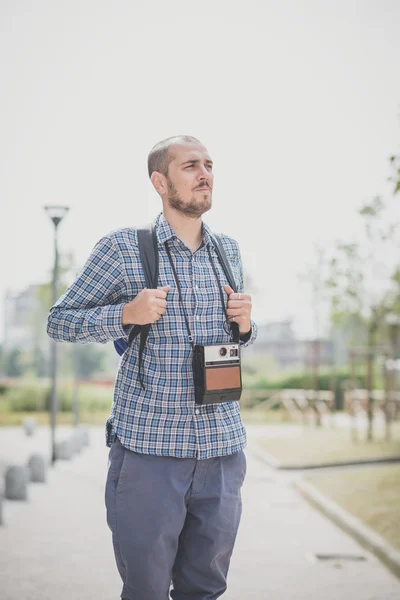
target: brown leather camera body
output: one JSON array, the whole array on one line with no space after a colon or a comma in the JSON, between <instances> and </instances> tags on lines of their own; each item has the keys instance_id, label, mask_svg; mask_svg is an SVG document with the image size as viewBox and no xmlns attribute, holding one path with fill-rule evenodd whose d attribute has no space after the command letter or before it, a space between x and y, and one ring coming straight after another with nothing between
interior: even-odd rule
<instances>
[{"instance_id":1,"label":"brown leather camera body","mask_svg":"<svg viewBox=\"0 0 400 600\"><path fill-rule=\"evenodd\" d=\"M208 346L195 345L193 355L193 372L195 388L195 402L200 405L205 404L212 404L240 400L242 389L241 364L240 357L240 345L237 343L228 343Z\"/></svg>"}]
</instances>

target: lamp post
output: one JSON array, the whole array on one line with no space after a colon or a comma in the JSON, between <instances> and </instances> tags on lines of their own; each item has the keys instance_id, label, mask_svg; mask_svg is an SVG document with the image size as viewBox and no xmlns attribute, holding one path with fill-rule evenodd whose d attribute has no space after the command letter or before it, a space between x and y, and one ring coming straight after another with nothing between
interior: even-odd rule
<instances>
[{"instance_id":1,"label":"lamp post","mask_svg":"<svg viewBox=\"0 0 400 600\"><path fill-rule=\"evenodd\" d=\"M386 316L386 320L389 336L389 348L385 355L384 362L385 399L386 440L389 441L391 438L391 423L396 412L396 402L394 397L396 386L397 369L399 371L400 363L399 359L400 355L400 319L398 314L390 313Z\"/></svg>"},{"instance_id":2,"label":"lamp post","mask_svg":"<svg viewBox=\"0 0 400 600\"><path fill-rule=\"evenodd\" d=\"M400 358L400 317L396 314L390 313L387 317L387 321L389 332L390 343L392 351L393 358L397 359Z\"/></svg>"},{"instance_id":3,"label":"lamp post","mask_svg":"<svg viewBox=\"0 0 400 600\"><path fill-rule=\"evenodd\" d=\"M56 414L57 416L57 389L58 345L55 340L51 340L50 353L50 371L51 381L50 404L51 440L51 464L54 465L56 459L55 444ZM45 206L44 208L54 225L54 262L52 282L52 306L56 303L58 296L59 255L58 250L58 226L70 208L66 206L57 206Z\"/></svg>"}]
</instances>

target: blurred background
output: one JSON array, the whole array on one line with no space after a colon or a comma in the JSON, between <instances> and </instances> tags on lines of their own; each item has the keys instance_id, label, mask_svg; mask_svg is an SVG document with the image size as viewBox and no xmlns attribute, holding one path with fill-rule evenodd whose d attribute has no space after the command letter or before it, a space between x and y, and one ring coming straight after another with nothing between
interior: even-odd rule
<instances>
[{"instance_id":1,"label":"blurred background","mask_svg":"<svg viewBox=\"0 0 400 600\"><path fill-rule=\"evenodd\" d=\"M118 358L112 345L60 345L56 373L52 368L52 348L45 329L55 283L57 298L74 279L97 241L112 229L146 223L161 211L161 204L147 177L147 152L159 140L178 133L197 136L209 150L215 165L213 208L204 218L214 231L227 233L239 241L246 277L246 289L252 296L259 336L255 345L245 351L243 407L245 423L295 429L289 445L285 436L258 436L257 443L285 466L400 460L400 35L400 3L396 0L289 0L207 1L200 3L120 0L0 1L0 264L0 426L49 426L54 378L57 374L57 425L103 425L109 413ZM344 472L315 479L315 484L400 549L399 472L396 464L352 473L352 494ZM44 206L64 207L58 228ZM367 488L372 501L366 508L361 500ZM54 231L57 235L58 260L55 268Z\"/></svg>"}]
</instances>

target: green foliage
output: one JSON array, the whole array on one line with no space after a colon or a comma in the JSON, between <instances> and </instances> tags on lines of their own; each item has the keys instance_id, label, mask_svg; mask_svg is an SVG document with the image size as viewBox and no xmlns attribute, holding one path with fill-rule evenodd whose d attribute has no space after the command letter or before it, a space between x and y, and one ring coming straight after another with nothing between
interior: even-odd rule
<instances>
[{"instance_id":1,"label":"green foliage","mask_svg":"<svg viewBox=\"0 0 400 600\"><path fill-rule=\"evenodd\" d=\"M105 411L110 409L112 401L113 393L112 389L108 388L104 388L91 386L85 387L83 386L80 390L80 403L83 408L91 412L101 411Z\"/></svg>"},{"instance_id":2,"label":"green foliage","mask_svg":"<svg viewBox=\"0 0 400 600\"><path fill-rule=\"evenodd\" d=\"M3 409L13 412L24 412L49 411L50 407L50 397L51 391L49 385L41 385L40 383L28 382L17 386L7 388L2 397L2 405ZM112 390L98 386L89 385L79 387L79 402L81 407L89 411L104 411L110 408L112 399ZM73 391L71 386L61 385L57 391L58 403L58 410L61 412L68 412L72 411L73 401Z\"/></svg>"},{"instance_id":3,"label":"green foliage","mask_svg":"<svg viewBox=\"0 0 400 600\"><path fill-rule=\"evenodd\" d=\"M390 160L393 171L393 175L390 179L394 184L394 188L393 193L395 194L399 192L400 190L400 157L394 155L390 157Z\"/></svg>"},{"instance_id":4,"label":"green foliage","mask_svg":"<svg viewBox=\"0 0 400 600\"><path fill-rule=\"evenodd\" d=\"M4 400L10 411L16 412L44 410L45 406L45 400L46 392L45 388L32 384L26 384L16 387L10 387L4 395Z\"/></svg>"},{"instance_id":5,"label":"green foliage","mask_svg":"<svg viewBox=\"0 0 400 600\"><path fill-rule=\"evenodd\" d=\"M102 370L104 363L105 355L104 348L100 348L95 344L77 344L71 349L73 356L73 360L77 375L82 379L89 379L97 372Z\"/></svg>"},{"instance_id":6,"label":"green foliage","mask_svg":"<svg viewBox=\"0 0 400 600\"><path fill-rule=\"evenodd\" d=\"M385 213L386 205L380 197L375 197L371 202L365 203L359 211L364 223L364 239L359 243L338 243L330 263L330 273L325 285L331 294L331 315L333 327L343 327L346 322L356 324L358 332L362 323L365 330L365 343L372 348L376 343L383 342L386 334L386 320L388 313L395 309L394 290L396 282L389 268L386 273L382 267L383 259L395 246L395 235L397 224L388 224ZM381 283L378 289L376 283L377 272Z\"/></svg>"},{"instance_id":7,"label":"green foliage","mask_svg":"<svg viewBox=\"0 0 400 600\"><path fill-rule=\"evenodd\" d=\"M23 369L22 354L21 350L16 348L5 355L4 359L5 369L5 374L11 377L20 377L23 373Z\"/></svg>"},{"instance_id":8,"label":"green foliage","mask_svg":"<svg viewBox=\"0 0 400 600\"><path fill-rule=\"evenodd\" d=\"M298 389L311 389L313 381L311 373L303 372L288 375L278 380L267 379L264 375L260 375L257 379L253 379L252 384L245 387L250 390L263 390ZM336 401L336 407L339 411L343 406L343 394L349 384L349 371L346 369L342 369L334 374L328 371L321 371L318 376L318 390L334 390Z\"/></svg>"},{"instance_id":9,"label":"green foliage","mask_svg":"<svg viewBox=\"0 0 400 600\"><path fill-rule=\"evenodd\" d=\"M2 360L2 368L6 376L11 377L16 377L31 376L42 377L47 374L47 362L42 350L38 347L28 351L25 351L19 348L15 348L8 353L4 353Z\"/></svg>"},{"instance_id":10,"label":"green foliage","mask_svg":"<svg viewBox=\"0 0 400 600\"><path fill-rule=\"evenodd\" d=\"M379 195L372 200L371 204L365 203L363 206L359 211L359 215L367 217L376 217L380 215L385 209L385 205Z\"/></svg>"}]
</instances>

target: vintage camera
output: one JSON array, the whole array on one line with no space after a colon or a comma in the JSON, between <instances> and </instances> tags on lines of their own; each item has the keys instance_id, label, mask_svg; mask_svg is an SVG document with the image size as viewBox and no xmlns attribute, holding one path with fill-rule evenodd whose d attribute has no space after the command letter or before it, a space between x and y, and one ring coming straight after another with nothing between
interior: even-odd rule
<instances>
[{"instance_id":1,"label":"vintage camera","mask_svg":"<svg viewBox=\"0 0 400 600\"><path fill-rule=\"evenodd\" d=\"M209 404L240 400L242 388L241 368L240 349L240 345L236 343L229 343L225 344L213 345L207 346L195 345L193 355L193 370L195 390L195 400L196 404Z\"/></svg>"}]
</instances>

